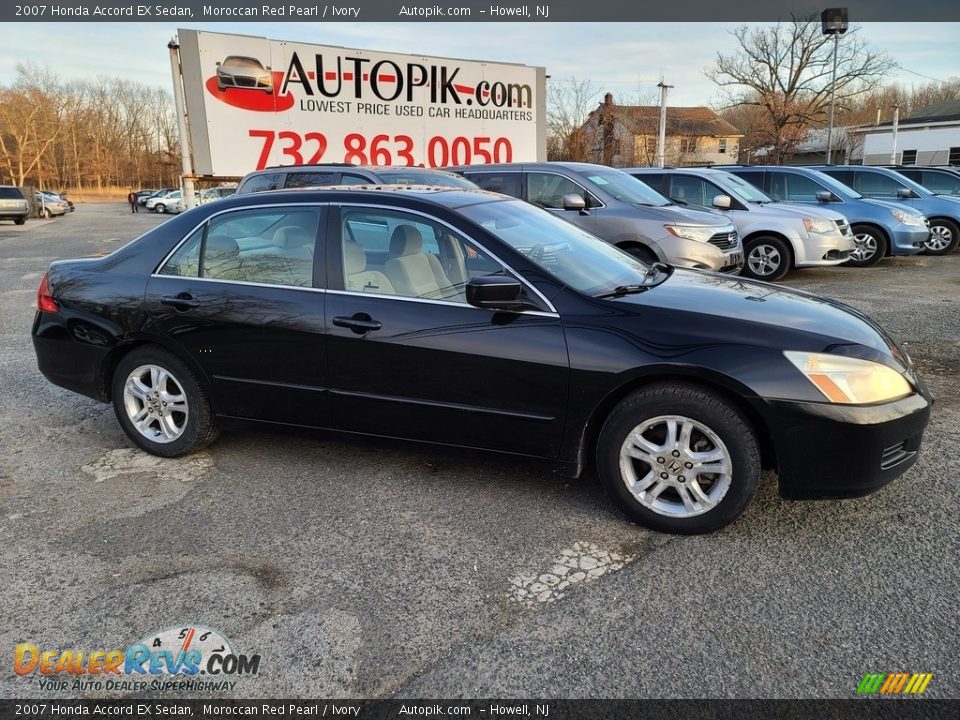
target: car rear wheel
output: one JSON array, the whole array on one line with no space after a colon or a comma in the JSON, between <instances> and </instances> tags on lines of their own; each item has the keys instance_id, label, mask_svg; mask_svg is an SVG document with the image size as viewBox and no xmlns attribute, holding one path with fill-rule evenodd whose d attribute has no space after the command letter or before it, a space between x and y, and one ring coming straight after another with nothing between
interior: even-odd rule
<instances>
[{"instance_id":1,"label":"car rear wheel","mask_svg":"<svg viewBox=\"0 0 960 720\"><path fill-rule=\"evenodd\" d=\"M42 217L46 219L51 219L52 217L52 213L48 208L44 208L41 213Z\"/></svg>"},{"instance_id":2,"label":"car rear wheel","mask_svg":"<svg viewBox=\"0 0 960 720\"><path fill-rule=\"evenodd\" d=\"M881 261L886 254L887 248L887 241L880 231L868 226L854 225L851 229L855 242L855 246L851 253L850 258L844 265L851 267L870 267Z\"/></svg>"},{"instance_id":3,"label":"car rear wheel","mask_svg":"<svg viewBox=\"0 0 960 720\"><path fill-rule=\"evenodd\" d=\"M753 238L745 245L745 261L740 274L746 277L768 281L775 281L784 277L791 268L791 255L786 243L779 238L772 236Z\"/></svg>"},{"instance_id":4,"label":"car rear wheel","mask_svg":"<svg viewBox=\"0 0 960 720\"><path fill-rule=\"evenodd\" d=\"M166 207L163 203L159 203L154 206L154 210L159 213L162 214L166 213L167 209Z\"/></svg>"},{"instance_id":5,"label":"car rear wheel","mask_svg":"<svg viewBox=\"0 0 960 720\"><path fill-rule=\"evenodd\" d=\"M925 243L925 254L932 255L946 255L956 250L960 241L960 227L950 220L938 218L930 221L930 237Z\"/></svg>"},{"instance_id":6,"label":"car rear wheel","mask_svg":"<svg viewBox=\"0 0 960 720\"><path fill-rule=\"evenodd\" d=\"M185 364L169 352L153 346L148 346L133 351L121 360L113 377L112 398L116 415L124 431L136 445L152 454L164 457L175 457L199 450L211 443L219 432L208 394L202 383Z\"/></svg>"},{"instance_id":7,"label":"car rear wheel","mask_svg":"<svg viewBox=\"0 0 960 720\"><path fill-rule=\"evenodd\" d=\"M734 521L745 511L757 488L760 472L759 445L750 424L738 409L716 394L694 386L669 383L646 387L630 395L613 410L602 428L597 447L597 469L601 482L612 499L631 520L655 530L681 534L699 534L714 531Z\"/></svg>"}]
</instances>

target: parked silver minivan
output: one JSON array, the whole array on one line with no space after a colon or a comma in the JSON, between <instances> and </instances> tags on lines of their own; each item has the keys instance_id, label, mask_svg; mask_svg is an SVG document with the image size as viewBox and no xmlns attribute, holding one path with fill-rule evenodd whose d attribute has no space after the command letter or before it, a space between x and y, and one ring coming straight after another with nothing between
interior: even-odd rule
<instances>
[{"instance_id":1,"label":"parked silver minivan","mask_svg":"<svg viewBox=\"0 0 960 720\"><path fill-rule=\"evenodd\" d=\"M855 241L846 217L834 210L776 202L752 185L732 174L716 168L632 168L625 171L672 199L689 205L718 208L736 224L744 247L745 261L741 274L766 281L778 281L793 268L839 265L847 261L855 247Z\"/></svg>"},{"instance_id":2,"label":"parked silver minivan","mask_svg":"<svg viewBox=\"0 0 960 720\"><path fill-rule=\"evenodd\" d=\"M462 175L483 189L513 196L541 207L647 262L661 261L672 265L706 270L737 273L743 265L742 245L736 228L730 219L712 211L683 207L621 170L595 164L563 162L463 166L449 169Z\"/></svg>"}]
</instances>

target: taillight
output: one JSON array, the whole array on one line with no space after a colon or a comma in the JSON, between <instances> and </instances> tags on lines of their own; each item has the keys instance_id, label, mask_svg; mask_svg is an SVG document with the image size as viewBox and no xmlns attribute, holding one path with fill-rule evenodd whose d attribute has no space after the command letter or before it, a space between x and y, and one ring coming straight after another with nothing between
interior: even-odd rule
<instances>
[{"instance_id":1,"label":"taillight","mask_svg":"<svg viewBox=\"0 0 960 720\"><path fill-rule=\"evenodd\" d=\"M50 293L48 275L44 274L37 292L37 307L40 312L58 312L58 307L53 297Z\"/></svg>"}]
</instances>

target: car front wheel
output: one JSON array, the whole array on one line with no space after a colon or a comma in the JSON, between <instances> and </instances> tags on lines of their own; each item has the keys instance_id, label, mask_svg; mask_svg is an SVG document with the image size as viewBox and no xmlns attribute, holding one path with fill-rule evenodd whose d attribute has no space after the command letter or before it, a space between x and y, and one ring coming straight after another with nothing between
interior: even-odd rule
<instances>
[{"instance_id":1,"label":"car front wheel","mask_svg":"<svg viewBox=\"0 0 960 720\"><path fill-rule=\"evenodd\" d=\"M758 485L760 472L760 454L758 442L750 424L738 409L718 395L695 386L671 383L646 387L630 395L613 410L602 428L597 447L598 475L608 494L626 515L637 523L658 531L682 534L699 534L714 531L734 521L745 511Z\"/></svg>"},{"instance_id":2,"label":"car front wheel","mask_svg":"<svg viewBox=\"0 0 960 720\"><path fill-rule=\"evenodd\" d=\"M851 228L854 238L855 246L851 253L848 261L843 265L853 267L870 267L881 261L887 252L886 238L879 231L867 226L858 225Z\"/></svg>"},{"instance_id":3,"label":"car front wheel","mask_svg":"<svg viewBox=\"0 0 960 720\"><path fill-rule=\"evenodd\" d=\"M147 346L133 351L121 360L113 377L112 399L116 415L125 432L136 445L152 454L164 457L175 457L199 450L213 442L219 432L208 394L200 380L181 360L163 349Z\"/></svg>"},{"instance_id":4,"label":"car front wheel","mask_svg":"<svg viewBox=\"0 0 960 720\"><path fill-rule=\"evenodd\" d=\"M946 255L956 250L960 241L960 227L952 221L938 218L930 221L930 237L925 243L925 254L932 255Z\"/></svg>"},{"instance_id":5,"label":"car front wheel","mask_svg":"<svg viewBox=\"0 0 960 720\"><path fill-rule=\"evenodd\" d=\"M154 210L159 213L162 214L166 213L167 209L165 205L163 203L159 203L154 206Z\"/></svg>"},{"instance_id":6,"label":"car front wheel","mask_svg":"<svg viewBox=\"0 0 960 720\"><path fill-rule=\"evenodd\" d=\"M779 238L770 236L752 239L746 246L745 251L746 255L741 274L746 277L772 282L779 280L785 276L791 268L791 255L786 243Z\"/></svg>"}]
</instances>

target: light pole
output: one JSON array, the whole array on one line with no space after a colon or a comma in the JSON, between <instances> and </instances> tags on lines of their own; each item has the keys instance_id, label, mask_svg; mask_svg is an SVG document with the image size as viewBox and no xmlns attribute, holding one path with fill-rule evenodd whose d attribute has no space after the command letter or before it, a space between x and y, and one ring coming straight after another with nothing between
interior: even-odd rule
<instances>
[{"instance_id":1,"label":"light pole","mask_svg":"<svg viewBox=\"0 0 960 720\"><path fill-rule=\"evenodd\" d=\"M823 35L833 35L834 40L832 77L831 84L829 118L826 157L826 163L831 165L832 155L832 140L834 125L834 116L835 90L837 63L839 37L848 30L848 15L847 8L834 8L824 10L821 15Z\"/></svg>"}]
</instances>

